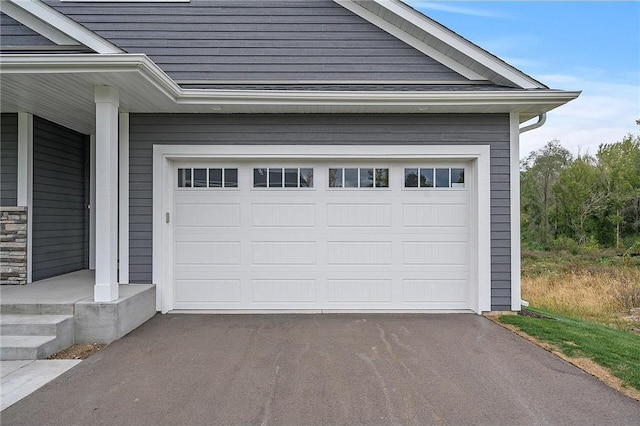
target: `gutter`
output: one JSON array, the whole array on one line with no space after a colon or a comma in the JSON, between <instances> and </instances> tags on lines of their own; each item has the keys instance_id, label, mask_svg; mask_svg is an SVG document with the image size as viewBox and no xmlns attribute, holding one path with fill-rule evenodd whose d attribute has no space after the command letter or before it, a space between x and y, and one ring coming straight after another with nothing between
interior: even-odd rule
<instances>
[{"instance_id":1,"label":"gutter","mask_svg":"<svg viewBox=\"0 0 640 426\"><path fill-rule=\"evenodd\" d=\"M546 116L547 118L546 112L541 114L538 117L538 122L523 127L519 129L519 134L525 133L525 132L536 129L544 125L546 121Z\"/></svg>"},{"instance_id":2,"label":"gutter","mask_svg":"<svg viewBox=\"0 0 640 426\"><path fill-rule=\"evenodd\" d=\"M104 73L137 73L151 83L176 105L236 104L280 105L405 106L423 107L436 106L465 106L473 108L488 106L503 106L516 105L534 107L537 111L553 109L578 97L580 92L549 90L490 92L484 91L454 92L349 92L282 90L225 90L185 89L181 87L158 66L144 54L65 54L33 55L16 54L1 56L0 67L0 75L33 74ZM532 126L527 126L520 131L530 130Z\"/></svg>"}]
</instances>

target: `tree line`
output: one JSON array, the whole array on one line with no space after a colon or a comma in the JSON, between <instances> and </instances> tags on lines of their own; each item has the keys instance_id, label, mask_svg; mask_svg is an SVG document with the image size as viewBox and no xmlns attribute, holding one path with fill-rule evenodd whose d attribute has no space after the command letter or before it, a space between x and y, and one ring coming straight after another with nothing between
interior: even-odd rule
<instances>
[{"instance_id":1,"label":"tree line","mask_svg":"<svg viewBox=\"0 0 640 426\"><path fill-rule=\"evenodd\" d=\"M627 249L640 246L640 134L635 135L629 134L619 142L601 145L594 156L586 154L575 156L556 140L550 142L542 148L533 152L521 161L521 224L523 243L533 249L564 249L578 246L597 247L613 247L619 249Z\"/></svg>"}]
</instances>

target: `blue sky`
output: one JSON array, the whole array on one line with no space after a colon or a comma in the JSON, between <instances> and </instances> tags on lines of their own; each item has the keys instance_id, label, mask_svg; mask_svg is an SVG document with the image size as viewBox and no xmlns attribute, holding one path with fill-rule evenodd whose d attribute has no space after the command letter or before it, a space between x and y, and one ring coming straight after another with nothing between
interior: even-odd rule
<instances>
[{"instance_id":1,"label":"blue sky","mask_svg":"<svg viewBox=\"0 0 640 426\"><path fill-rule=\"evenodd\" d=\"M596 154L599 144L616 142L629 133L640 134L640 128L635 122L640 116L640 1L493 1L447 1L433 2L417 0L403 0L411 6L552 88L584 91L578 99L549 113L547 123L541 128L521 135L521 157L556 138L575 154Z\"/></svg>"}]
</instances>

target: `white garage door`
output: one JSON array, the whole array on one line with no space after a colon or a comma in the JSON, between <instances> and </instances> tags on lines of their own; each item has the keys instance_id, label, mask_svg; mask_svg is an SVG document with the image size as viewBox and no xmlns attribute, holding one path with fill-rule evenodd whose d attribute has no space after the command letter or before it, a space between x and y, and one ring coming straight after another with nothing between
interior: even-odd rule
<instances>
[{"instance_id":1,"label":"white garage door","mask_svg":"<svg viewBox=\"0 0 640 426\"><path fill-rule=\"evenodd\" d=\"M174 309L295 310L394 310L470 309L470 248L469 177L465 177L466 163L348 162L227 162L221 163L177 163L174 170Z\"/></svg>"}]
</instances>

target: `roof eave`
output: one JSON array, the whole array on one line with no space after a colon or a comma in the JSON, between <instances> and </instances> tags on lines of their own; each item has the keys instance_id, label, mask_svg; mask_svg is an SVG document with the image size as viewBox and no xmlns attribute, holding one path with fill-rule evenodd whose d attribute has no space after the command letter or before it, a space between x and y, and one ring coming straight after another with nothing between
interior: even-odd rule
<instances>
[{"instance_id":1,"label":"roof eave","mask_svg":"<svg viewBox=\"0 0 640 426\"><path fill-rule=\"evenodd\" d=\"M562 105L576 98L581 93L546 89L532 90L515 89L508 91L467 90L463 91L358 91L186 89L181 87L145 55L127 54L50 54L46 55L1 55L0 76L3 85L2 112L26 111L41 114L63 114L65 109L58 106L63 100L70 108L77 109L67 117L51 116L79 131L86 131L92 124L91 114L95 113L93 91L95 85L110 85L120 91L120 107L123 112L148 113L395 113L519 113L522 121Z\"/></svg>"}]
</instances>

